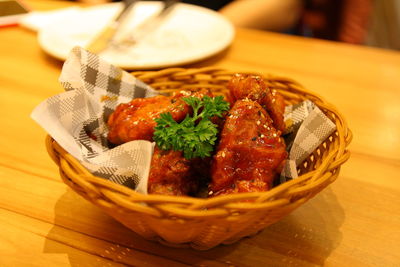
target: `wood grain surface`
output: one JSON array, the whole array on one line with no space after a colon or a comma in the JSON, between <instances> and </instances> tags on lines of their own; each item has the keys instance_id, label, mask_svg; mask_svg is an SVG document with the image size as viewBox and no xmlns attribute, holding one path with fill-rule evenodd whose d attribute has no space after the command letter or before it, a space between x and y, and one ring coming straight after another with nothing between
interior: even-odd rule
<instances>
[{"instance_id":1,"label":"wood grain surface","mask_svg":"<svg viewBox=\"0 0 400 267\"><path fill-rule=\"evenodd\" d=\"M236 38L230 48L220 54L188 67L216 66L239 71L244 70L275 74L295 79L333 104L343 113L354 135L350 149L352 153L350 160L343 165L339 179L313 199L279 222L269 227L257 235L228 246L220 246L207 251L171 248L143 239L70 190L61 180L56 167L47 154L44 144L45 132L29 118L33 108L46 98L63 91L57 80L63 63L45 54L38 45L35 33L21 27L0 28L0 106L1 118L0 145L0 266L182 266L186 265L209 266L400 266L400 89L400 53L396 52L238 28ZM27 0L32 9L45 10L71 6L72 2Z\"/></svg>"}]
</instances>

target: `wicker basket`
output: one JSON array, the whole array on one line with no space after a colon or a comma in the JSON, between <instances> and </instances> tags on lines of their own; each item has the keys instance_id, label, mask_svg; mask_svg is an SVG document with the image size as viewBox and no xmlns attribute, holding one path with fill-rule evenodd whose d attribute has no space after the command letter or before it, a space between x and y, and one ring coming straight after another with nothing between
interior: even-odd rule
<instances>
[{"instance_id":1,"label":"wicker basket","mask_svg":"<svg viewBox=\"0 0 400 267\"><path fill-rule=\"evenodd\" d=\"M196 249L208 249L221 244L230 244L244 237L252 235L285 216L311 198L332 182L338 177L340 167L349 157L349 152L346 148L350 142L352 135L343 118L333 106L314 94L309 92L297 83L289 79L272 76L264 77L267 83L281 93L288 104L310 99L336 124L337 129L302 165L299 171L299 178L280 185L267 192L243 193L204 199L188 197L153 195L143 195L123 186L92 175L74 158L49 137L46 141L48 151L55 162L59 165L61 176L64 182L79 194L146 239L155 240L168 245L181 247L190 246ZM177 89L194 88L209 88L218 94L226 91L226 84L234 72L212 68L192 69L172 68L159 71L133 72L135 76L158 90L165 92L171 92Z\"/></svg>"}]
</instances>

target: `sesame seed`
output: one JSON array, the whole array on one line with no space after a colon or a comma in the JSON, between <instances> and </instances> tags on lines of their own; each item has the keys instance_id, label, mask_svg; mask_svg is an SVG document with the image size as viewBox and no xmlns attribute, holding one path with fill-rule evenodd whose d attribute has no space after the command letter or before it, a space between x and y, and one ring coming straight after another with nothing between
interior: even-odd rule
<instances>
[{"instance_id":1,"label":"sesame seed","mask_svg":"<svg viewBox=\"0 0 400 267\"><path fill-rule=\"evenodd\" d=\"M190 92L186 91L181 91L182 94L186 96L190 95Z\"/></svg>"},{"instance_id":2,"label":"sesame seed","mask_svg":"<svg viewBox=\"0 0 400 267\"><path fill-rule=\"evenodd\" d=\"M259 121L255 122L258 124L256 125L260 125L261 122Z\"/></svg>"},{"instance_id":3,"label":"sesame seed","mask_svg":"<svg viewBox=\"0 0 400 267\"><path fill-rule=\"evenodd\" d=\"M265 137L264 134L260 134L262 135L259 137L264 138Z\"/></svg>"},{"instance_id":4,"label":"sesame seed","mask_svg":"<svg viewBox=\"0 0 400 267\"><path fill-rule=\"evenodd\" d=\"M221 155L223 157L225 157L225 152L222 152Z\"/></svg>"},{"instance_id":5,"label":"sesame seed","mask_svg":"<svg viewBox=\"0 0 400 267\"><path fill-rule=\"evenodd\" d=\"M275 133L273 133L273 137L277 137L277 134Z\"/></svg>"}]
</instances>

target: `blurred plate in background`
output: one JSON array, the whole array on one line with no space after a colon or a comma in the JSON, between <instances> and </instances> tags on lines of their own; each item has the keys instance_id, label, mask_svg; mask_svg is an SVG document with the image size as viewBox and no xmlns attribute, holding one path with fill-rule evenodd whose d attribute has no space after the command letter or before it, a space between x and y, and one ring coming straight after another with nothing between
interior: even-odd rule
<instances>
[{"instance_id":1,"label":"blurred plate in background","mask_svg":"<svg viewBox=\"0 0 400 267\"><path fill-rule=\"evenodd\" d=\"M100 53L100 56L112 64L127 69L143 69L162 68L190 63L209 57L227 48L234 39L234 28L232 24L217 12L199 6L184 4L178 4L154 32L148 34L136 44L124 49L108 49ZM39 30L39 44L45 52L58 59L65 60L73 47L78 45L84 47L107 25L122 7L121 3L112 3L84 9L79 12L74 12L72 16L61 16L55 22L48 25ZM160 2L139 2L134 9L121 31L128 34L145 19L158 11L161 7Z\"/></svg>"}]
</instances>

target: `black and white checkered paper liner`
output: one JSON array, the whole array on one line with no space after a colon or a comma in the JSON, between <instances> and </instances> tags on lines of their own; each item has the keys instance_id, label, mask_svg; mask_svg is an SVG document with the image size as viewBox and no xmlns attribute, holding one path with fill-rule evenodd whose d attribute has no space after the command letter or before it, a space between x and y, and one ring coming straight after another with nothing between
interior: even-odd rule
<instances>
[{"instance_id":1,"label":"black and white checkered paper liner","mask_svg":"<svg viewBox=\"0 0 400 267\"><path fill-rule=\"evenodd\" d=\"M69 153L77 159L94 175L102 177L145 193L147 192L147 179L154 145L147 141L134 141L112 148L107 140L107 129L106 120L118 104L129 102L132 98L154 96L158 94L155 90L137 79L130 74L102 60L98 56L76 46L70 53L67 60L64 64L60 78L60 81L66 92L51 97L36 107L31 116L38 123Z\"/></svg>"},{"instance_id":2,"label":"black and white checkered paper liner","mask_svg":"<svg viewBox=\"0 0 400 267\"><path fill-rule=\"evenodd\" d=\"M142 140L132 141L113 148L107 141L108 130L106 120L119 104L128 102L134 98L156 96L158 92L126 72L104 61L96 55L89 52L79 47L75 47L70 53L63 67L60 81L66 91L49 98L37 106L30 116L40 125L69 153L77 159L93 174L126 186L142 193L147 193L147 183L154 143ZM334 131L335 126L310 100L296 105L287 107L285 117L291 126L289 132L285 133L288 140L293 138L293 143L290 147L289 158L281 176L281 182L297 177L297 166Z\"/></svg>"},{"instance_id":3,"label":"black and white checkered paper liner","mask_svg":"<svg viewBox=\"0 0 400 267\"><path fill-rule=\"evenodd\" d=\"M286 161L280 177L280 183L297 178L298 174L297 167L322 143L335 131L336 125L312 102L307 100L295 105L288 106L285 111L285 121L289 126L285 136L285 140L289 154L288 158Z\"/></svg>"}]
</instances>

